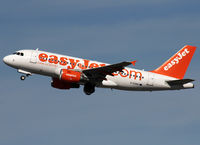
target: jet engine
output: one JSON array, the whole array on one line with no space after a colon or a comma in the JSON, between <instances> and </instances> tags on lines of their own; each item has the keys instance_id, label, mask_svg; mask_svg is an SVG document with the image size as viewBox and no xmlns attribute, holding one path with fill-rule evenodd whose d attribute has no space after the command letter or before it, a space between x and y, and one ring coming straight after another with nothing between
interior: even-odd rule
<instances>
[{"instance_id":1,"label":"jet engine","mask_svg":"<svg viewBox=\"0 0 200 145\"><path fill-rule=\"evenodd\" d=\"M66 69L62 69L60 73L60 80L72 83L76 83L80 82L81 78L81 72L74 71Z\"/></svg>"},{"instance_id":2,"label":"jet engine","mask_svg":"<svg viewBox=\"0 0 200 145\"><path fill-rule=\"evenodd\" d=\"M78 88L81 86L79 84L75 83L71 83L61 80L60 80L57 78L52 78L51 86L58 89L67 89L74 88Z\"/></svg>"},{"instance_id":3,"label":"jet engine","mask_svg":"<svg viewBox=\"0 0 200 145\"><path fill-rule=\"evenodd\" d=\"M83 76L82 72L75 71L66 69L62 69L60 72L60 77L59 75L60 80L67 82L74 83L79 83L79 82L84 80L84 74Z\"/></svg>"}]
</instances>

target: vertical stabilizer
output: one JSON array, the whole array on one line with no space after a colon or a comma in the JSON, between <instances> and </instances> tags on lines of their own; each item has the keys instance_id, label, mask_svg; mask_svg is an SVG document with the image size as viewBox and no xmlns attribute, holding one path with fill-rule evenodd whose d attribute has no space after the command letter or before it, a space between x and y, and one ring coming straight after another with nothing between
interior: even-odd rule
<instances>
[{"instance_id":1,"label":"vertical stabilizer","mask_svg":"<svg viewBox=\"0 0 200 145\"><path fill-rule=\"evenodd\" d=\"M191 46L187 45L185 46L173 56L163 64L155 70L151 71L152 72L168 76L173 77L179 79L183 79L187 69L189 65L194 53L196 49L196 47L195 46Z\"/></svg>"}]
</instances>

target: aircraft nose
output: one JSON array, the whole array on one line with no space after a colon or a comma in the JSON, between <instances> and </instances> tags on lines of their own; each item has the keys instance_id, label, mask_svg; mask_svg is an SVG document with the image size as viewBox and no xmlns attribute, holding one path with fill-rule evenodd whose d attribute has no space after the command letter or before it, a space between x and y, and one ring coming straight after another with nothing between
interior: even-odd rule
<instances>
[{"instance_id":1,"label":"aircraft nose","mask_svg":"<svg viewBox=\"0 0 200 145\"><path fill-rule=\"evenodd\" d=\"M8 62L8 56L6 56L3 58L3 61L6 65Z\"/></svg>"},{"instance_id":2,"label":"aircraft nose","mask_svg":"<svg viewBox=\"0 0 200 145\"><path fill-rule=\"evenodd\" d=\"M11 65L12 61L12 59L10 55L7 55L9 56L5 56L3 59L3 62L8 65Z\"/></svg>"}]
</instances>

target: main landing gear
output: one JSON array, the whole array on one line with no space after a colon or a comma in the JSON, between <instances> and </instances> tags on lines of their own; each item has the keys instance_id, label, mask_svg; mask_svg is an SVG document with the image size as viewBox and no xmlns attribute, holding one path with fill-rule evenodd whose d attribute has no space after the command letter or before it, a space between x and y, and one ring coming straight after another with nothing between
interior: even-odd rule
<instances>
[{"instance_id":1,"label":"main landing gear","mask_svg":"<svg viewBox=\"0 0 200 145\"><path fill-rule=\"evenodd\" d=\"M86 83L84 86L84 91L86 95L90 95L95 92L95 85L94 85L90 83Z\"/></svg>"}]
</instances>

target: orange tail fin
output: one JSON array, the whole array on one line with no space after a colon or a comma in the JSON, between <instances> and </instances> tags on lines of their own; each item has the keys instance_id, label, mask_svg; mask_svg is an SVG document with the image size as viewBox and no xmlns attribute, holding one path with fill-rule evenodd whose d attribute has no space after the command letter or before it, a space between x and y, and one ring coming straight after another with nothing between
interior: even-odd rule
<instances>
[{"instance_id":1,"label":"orange tail fin","mask_svg":"<svg viewBox=\"0 0 200 145\"><path fill-rule=\"evenodd\" d=\"M196 49L196 47L195 46L191 46L187 45L185 46L173 56L158 68L156 70L150 71L152 72L168 76L173 77L179 79L183 79L187 69L189 65L193 55Z\"/></svg>"}]
</instances>

